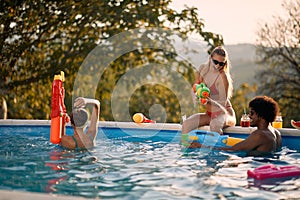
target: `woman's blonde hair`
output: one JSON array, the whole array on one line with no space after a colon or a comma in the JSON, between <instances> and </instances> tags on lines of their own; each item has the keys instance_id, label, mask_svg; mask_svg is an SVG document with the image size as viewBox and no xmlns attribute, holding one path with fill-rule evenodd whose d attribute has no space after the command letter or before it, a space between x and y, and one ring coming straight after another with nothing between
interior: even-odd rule
<instances>
[{"instance_id":1,"label":"woman's blonde hair","mask_svg":"<svg viewBox=\"0 0 300 200\"><path fill-rule=\"evenodd\" d=\"M216 54L221 56L225 57L226 62L224 66L224 70L227 75L229 84L228 93L228 99L230 99L233 93L233 81L231 76L230 71L231 64L229 58L228 53L224 47L222 46L216 46L218 47L214 48L210 55L210 59L208 61L208 66L211 66L212 64L211 59L212 61L212 56Z\"/></svg>"}]
</instances>

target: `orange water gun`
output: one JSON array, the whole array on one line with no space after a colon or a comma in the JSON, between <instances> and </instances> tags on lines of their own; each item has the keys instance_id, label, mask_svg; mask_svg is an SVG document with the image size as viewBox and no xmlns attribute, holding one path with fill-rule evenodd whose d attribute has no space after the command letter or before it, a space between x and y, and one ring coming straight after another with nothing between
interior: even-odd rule
<instances>
[{"instance_id":1,"label":"orange water gun","mask_svg":"<svg viewBox=\"0 0 300 200\"><path fill-rule=\"evenodd\" d=\"M51 120L50 137L50 141L54 144L59 144L61 141L62 134L63 134L65 130L65 126L70 120L64 103L65 91L63 86L63 82L65 81L64 73L62 70L60 75L55 75L54 78L52 85L52 89L51 110Z\"/></svg>"},{"instance_id":2,"label":"orange water gun","mask_svg":"<svg viewBox=\"0 0 300 200\"><path fill-rule=\"evenodd\" d=\"M198 100L199 98L200 103L204 105L208 102L208 99L207 99L210 95L210 89L203 83L199 83L201 84L194 84L193 87L193 91L194 91L197 98Z\"/></svg>"}]
</instances>

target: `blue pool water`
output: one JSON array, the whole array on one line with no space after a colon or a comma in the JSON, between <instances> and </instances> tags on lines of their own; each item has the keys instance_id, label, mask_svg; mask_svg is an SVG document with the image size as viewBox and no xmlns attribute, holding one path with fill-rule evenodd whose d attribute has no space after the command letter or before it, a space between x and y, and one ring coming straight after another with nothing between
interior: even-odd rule
<instances>
[{"instance_id":1,"label":"blue pool water","mask_svg":"<svg viewBox=\"0 0 300 200\"><path fill-rule=\"evenodd\" d=\"M222 151L215 151L208 149L200 149L189 151L179 145L180 135L177 131L166 131L108 128L99 128L99 134L97 138L97 146L89 151L67 151L49 142L49 126L0 126L0 189L60 194L90 198L109 199L273 199L300 198L300 177L285 179L276 179L265 181L256 181L247 178L247 170L266 164L271 163L278 165L300 165L300 151L294 150L284 147L281 151L270 157L248 157L243 153L230 153ZM72 130L68 128L67 133L71 134Z\"/></svg>"}]
</instances>

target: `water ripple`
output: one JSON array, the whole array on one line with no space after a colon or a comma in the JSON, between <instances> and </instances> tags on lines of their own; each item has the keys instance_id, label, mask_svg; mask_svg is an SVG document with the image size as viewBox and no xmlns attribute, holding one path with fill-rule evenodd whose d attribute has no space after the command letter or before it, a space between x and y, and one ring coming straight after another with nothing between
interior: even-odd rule
<instances>
[{"instance_id":1,"label":"water ripple","mask_svg":"<svg viewBox=\"0 0 300 200\"><path fill-rule=\"evenodd\" d=\"M97 141L97 147L90 151L67 151L49 143L47 137L40 132L29 137L17 132L12 136L9 132L0 134L0 179L0 189L17 189L38 192L43 192L104 199L235 199L277 199L300 198L300 177L294 177L283 179L258 181L247 177L247 170L270 163L278 165L300 165L300 152L286 148L270 157L247 157L243 154L209 150L186 150L178 144L171 143L146 141L142 143L107 139Z\"/></svg>"}]
</instances>

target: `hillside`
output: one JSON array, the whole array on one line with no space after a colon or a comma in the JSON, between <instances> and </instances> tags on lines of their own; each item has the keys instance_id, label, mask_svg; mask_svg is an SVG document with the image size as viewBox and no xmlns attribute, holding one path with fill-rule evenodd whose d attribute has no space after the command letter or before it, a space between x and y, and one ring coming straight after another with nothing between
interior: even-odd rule
<instances>
[{"instance_id":1,"label":"hillside","mask_svg":"<svg viewBox=\"0 0 300 200\"><path fill-rule=\"evenodd\" d=\"M255 62L255 46L251 44L238 44L236 45L229 45L225 46L228 52L231 63L231 73L233 78L234 84L234 88L238 88L241 84L246 82L250 84L255 82L254 76L255 78L255 73L258 69L258 65ZM208 58L207 51L207 46L198 42L191 43L185 44L189 49L194 51L190 51L187 55L189 61L193 63L196 68L202 63L206 62ZM182 45L182 43L179 44Z\"/></svg>"},{"instance_id":2,"label":"hillside","mask_svg":"<svg viewBox=\"0 0 300 200\"><path fill-rule=\"evenodd\" d=\"M240 44L236 45L231 45L225 46L228 52L230 61L232 66L231 71L233 77L234 83L234 87L236 88L241 84L246 82L250 84L254 83L257 80L253 79L255 78L255 73L258 69L258 65L255 62L255 46L251 44Z\"/></svg>"}]
</instances>

